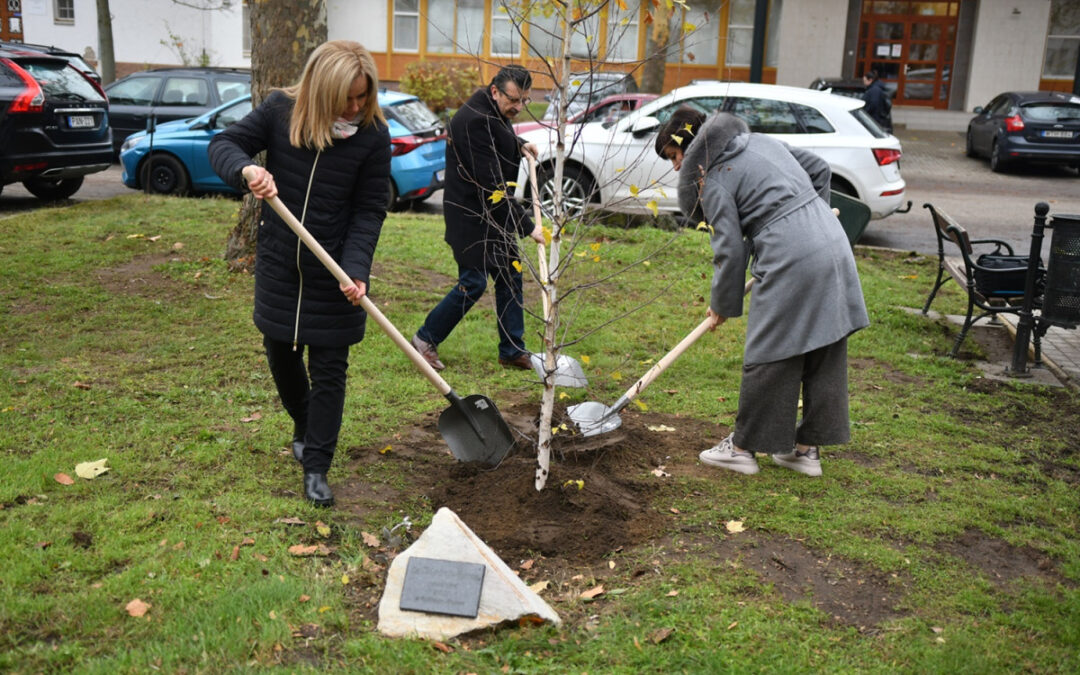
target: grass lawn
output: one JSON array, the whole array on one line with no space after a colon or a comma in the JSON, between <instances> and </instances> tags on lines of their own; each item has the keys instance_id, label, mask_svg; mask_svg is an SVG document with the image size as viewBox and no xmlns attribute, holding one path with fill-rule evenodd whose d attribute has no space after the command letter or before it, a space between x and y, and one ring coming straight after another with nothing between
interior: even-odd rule
<instances>
[{"instance_id":1,"label":"grass lawn","mask_svg":"<svg viewBox=\"0 0 1080 675\"><path fill-rule=\"evenodd\" d=\"M331 480L340 505L323 511L303 502L300 471L286 448L292 424L278 403L251 317L252 277L228 272L221 255L238 203L220 199L176 199L135 195L0 218L0 448L5 467L0 479L0 671L108 673L262 671L429 673L846 672L1080 672L1080 404L1072 390L986 380L973 363L984 349L969 339L957 360L945 356L958 329L902 310L921 306L937 268L930 258L858 248L856 254L873 326L850 339L853 440L824 452L824 477L817 481L764 465L758 476L722 475L696 463L696 454L725 435L736 414L744 323L734 319L693 347L626 411L625 445L575 459L554 456L566 479L584 477L585 490L553 479L544 503L509 480L493 486L455 464L433 426L446 402L375 326L352 352L346 418ZM580 241L562 288L583 284L564 304L570 353L587 364L588 390L560 390L559 406L585 400L611 401L703 318L711 273L708 243L702 232L595 227ZM448 503L528 582L551 581L543 596L564 619L562 626L514 625L442 644L381 637L375 613L387 562ZM444 293L456 272L437 217L391 213L379 245L371 296L407 337ZM491 293L439 350L456 392L487 394L518 421L538 412L541 388L496 364ZM615 478L628 492L625 521L612 511L610 531L564 529L542 546L481 525L481 506L524 490L503 515L519 530L549 509L572 509ZM960 312L962 294L950 284L934 304L937 311ZM76 465L106 459L109 470L93 479L76 476ZM527 315L527 342L535 348L539 321ZM322 544L325 555L299 556L289 550ZM529 289L530 310L539 312L538 293ZM606 590L592 599L581 594L599 584ZM516 463L527 473L530 459L518 451Z\"/></svg>"}]
</instances>

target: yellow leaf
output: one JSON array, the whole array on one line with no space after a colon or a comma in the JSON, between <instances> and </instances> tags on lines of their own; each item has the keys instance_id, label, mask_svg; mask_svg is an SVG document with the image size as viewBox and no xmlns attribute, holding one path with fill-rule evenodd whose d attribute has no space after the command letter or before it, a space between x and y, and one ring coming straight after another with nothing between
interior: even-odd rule
<instances>
[{"instance_id":1,"label":"yellow leaf","mask_svg":"<svg viewBox=\"0 0 1080 675\"><path fill-rule=\"evenodd\" d=\"M615 173L620 173L624 171L626 169L623 167L619 167L615 169Z\"/></svg>"},{"instance_id":2,"label":"yellow leaf","mask_svg":"<svg viewBox=\"0 0 1080 675\"><path fill-rule=\"evenodd\" d=\"M680 135L672 134L671 139L672 141L676 142L677 145L681 146L683 139Z\"/></svg>"},{"instance_id":3,"label":"yellow leaf","mask_svg":"<svg viewBox=\"0 0 1080 675\"><path fill-rule=\"evenodd\" d=\"M569 398L569 395L565 392L560 392L559 397L560 400L563 400Z\"/></svg>"},{"instance_id":4,"label":"yellow leaf","mask_svg":"<svg viewBox=\"0 0 1080 675\"><path fill-rule=\"evenodd\" d=\"M516 271L520 273L523 269L521 264L519 260L514 260L513 262L512 260L512 265Z\"/></svg>"},{"instance_id":5,"label":"yellow leaf","mask_svg":"<svg viewBox=\"0 0 1080 675\"><path fill-rule=\"evenodd\" d=\"M328 537L331 532L331 528L327 525L320 521L316 521L316 530L319 536L324 537Z\"/></svg>"},{"instance_id":6,"label":"yellow leaf","mask_svg":"<svg viewBox=\"0 0 1080 675\"><path fill-rule=\"evenodd\" d=\"M580 360L583 364L588 365L590 364L590 357L587 355L580 355Z\"/></svg>"},{"instance_id":7,"label":"yellow leaf","mask_svg":"<svg viewBox=\"0 0 1080 675\"><path fill-rule=\"evenodd\" d=\"M704 221L698 223L695 229L701 231L707 231L711 234L713 234L714 230L712 226L708 224Z\"/></svg>"},{"instance_id":8,"label":"yellow leaf","mask_svg":"<svg viewBox=\"0 0 1080 675\"><path fill-rule=\"evenodd\" d=\"M745 531L745 529L743 525L743 521L736 521L732 520L725 523L725 527L729 533L737 533Z\"/></svg>"},{"instance_id":9,"label":"yellow leaf","mask_svg":"<svg viewBox=\"0 0 1080 675\"><path fill-rule=\"evenodd\" d=\"M277 616L275 611L271 610L268 614L268 617L272 620L276 620Z\"/></svg>"},{"instance_id":10,"label":"yellow leaf","mask_svg":"<svg viewBox=\"0 0 1080 675\"><path fill-rule=\"evenodd\" d=\"M654 217L658 217L658 205L655 200L651 200L645 205L652 213Z\"/></svg>"},{"instance_id":11,"label":"yellow leaf","mask_svg":"<svg viewBox=\"0 0 1080 675\"><path fill-rule=\"evenodd\" d=\"M630 194L635 197L637 197L639 193L639 188L635 185L631 184L629 188Z\"/></svg>"},{"instance_id":12,"label":"yellow leaf","mask_svg":"<svg viewBox=\"0 0 1080 675\"><path fill-rule=\"evenodd\" d=\"M378 452L381 454L385 454L391 451L392 447L392 446L388 444L388 445L383 448Z\"/></svg>"},{"instance_id":13,"label":"yellow leaf","mask_svg":"<svg viewBox=\"0 0 1080 675\"><path fill-rule=\"evenodd\" d=\"M647 267L651 265L651 262L647 260L645 260L644 262L643 260L643 265Z\"/></svg>"},{"instance_id":14,"label":"yellow leaf","mask_svg":"<svg viewBox=\"0 0 1080 675\"><path fill-rule=\"evenodd\" d=\"M648 405L643 402L637 399L634 399L634 403L643 411L647 411L648 409Z\"/></svg>"},{"instance_id":15,"label":"yellow leaf","mask_svg":"<svg viewBox=\"0 0 1080 675\"><path fill-rule=\"evenodd\" d=\"M350 580L348 575L347 574L343 574L341 578L341 583L344 585L348 585Z\"/></svg>"},{"instance_id":16,"label":"yellow leaf","mask_svg":"<svg viewBox=\"0 0 1080 675\"><path fill-rule=\"evenodd\" d=\"M622 379L622 375L619 371L615 371L611 373L611 379L618 381Z\"/></svg>"},{"instance_id":17,"label":"yellow leaf","mask_svg":"<svg viewBox=\"0 0 1080 675\"><path fill-rule=\"evenodd\" d=\"M508 181L506 184L507 187L516 187L519 185L514 181Z\"/></svg>"},{"instance_id":18,"label":"yellow leaf","mask_svg":"<svg viewBox=\"0 0 1080 675\"><path fill-rule=\"evenodd\" d=\"M534 593L538 594L546 590L550 583L549 581L545 580L533 584L528 587Z\"/></svg>"},{"instance_id":19,"label":"yellow leaf","mask_svg":"<svg viewBox=\"0 0 1080 675\"><path fill-rule=\"evenodd\" d=\"M546 226L542 226L542 230L545 242L545 244L550 245L552 238L552 230Z\"/></svg>"},{"instance_id":20,"label":"yellow leaf","mask_svg":"<svg viewBox=\"0 0 1080 675\"><path fill-rule=\"evenodd\" d=\"M505 192L502 190L494 190L488 199L492 204L496 204L500 202L505 196Z\"/></svg>"},{"instance_id":21,"label":"yellow leaf","mask_svg":"<svg viewBox=\"0 0 1080 675\"><path fill-rule=\"evenodd\" d=\"M599 255L597 255L592 257L593 262L600 262L601 258Z\"/></svg>"},{"instance_id":22,"label":"yellow leaf","mask_svg":"<svg viewBox=\"0 0 1080 675\"><path fill-rule=\"evenodd\" d=\"M84 462L77 465L75 469L76 474L81 478L88 479L93 479L102 474L110 470L104 465L108 462L107 458L92 462Z\"/></svg>"},{"instance_id":23,"label":"yellow leaf","mask_svg":"<svg viewBox=\"0 0 1080 675\"><path fill-rule=\"evenodd\" d=\"M332 609L328 606L321 606L317 609L319 613L324 613Z\"/></svg>"},{"instance_id":24,"label":"yellow leaf","mask_svg":"<svg viewBox=\"0 0 1080 675\"><path fill-rule=\"evenodd\" d=\"M557 434L559 430L558 427L551 427L551 435L553 436Z\"/></svg>"},{"instance_id":25,"label":"yellow leaf","mask_svg":"<svg viewBox=\"0 0 1080 675\"><path fill-rule=\"evenodd\" d=\"M688 33L692 32L696 29L696 25L688 22L684 22L683 29L684 33Z\"/></svg>"},{"instance_id":26,"label":"yellow leaf","mask_svg":"<svg viewBox=\"0 0 1080 675\"><path fill-rule=\"evenodd\" d=\"M568 429L566 423L561 423L558 428L563 431L567 431Z\"/></svg>"},{"instance_id":27,"label":"yellow leaf","mask_svg":"<svg viewBox=\"0 0 1080 675\"><path fill-rule=\"evenodd\" d=\"M577 87L581 85L581 81L579 80L574 80L570 82L571 87L572 86Z\"/></svg>"},{"instance_id":28,"label":"yellow leaf","mask_svg":"<svg viewBox=\"0 0 1080 675\"><path fill-rule=\"evenodd\" d=\"M621 11L625 11L628 9L626 4L624 0L617 0L617 3Z\"/></svg>"},{"instance_id":29,"label":"yellow leaf","mask_svg":"<svg viewBox=\"0 0 1080 675\"><path fill-rule=\"evenodd\" d=\"M596 252L597 251L601 248L601 244L599 243L593 243L589 246L592 251Z\"/></svg>"},{"instance_id":30,"label":"yellow leaf","mask_svg":"<svg viewBox=\"0 0 1080 675\"><path fill-rule=\"evenodd\" d=\"M683 129L688 133L692 135L693 135L693 131L692 127L690 123L686 123Z\"/></svg>"}]
</instances>

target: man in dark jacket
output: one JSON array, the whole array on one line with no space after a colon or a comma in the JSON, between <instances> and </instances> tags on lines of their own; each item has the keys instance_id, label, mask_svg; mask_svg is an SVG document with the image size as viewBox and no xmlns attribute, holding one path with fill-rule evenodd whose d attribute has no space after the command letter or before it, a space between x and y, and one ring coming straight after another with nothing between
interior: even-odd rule
<instances>
[{"instance_id":1,"label":"man in dark jacket","mask_svg":"<svg viewBox=\"0 0 1080 675\"><path fill-rule=\"evenodd\" d=\"M542 225L532 221L523 205L509 198L524 152L536 155L536 148L516 136L510 122L527 105L531 84L530 72L520 66L505 66L497 73L489 85L476 91L451 119L446 154L446 176L444 190L445 241L450 245L459 268L459 280L428 316L411 343L437 371L444 368L436 350L486 290L488 275L494 280L497 323L499 337L498 362L505 367L532 369L530 354L525 348L521 262L517 238L527 236L543 243Z\"/></svg>"},{"instance_id":2,"label":"man in dark jacket","mask_svg":"<svg viewBox=\"0 0 1080 675\"><path fill-rule=\"evenodd\" d=\"M865 111L887 132L892 133L891 110L891 96L879 79L876 71L870 70L865 73L863 79L866 89L863 95L865 103Z\"/></svg>"}]
</instances>

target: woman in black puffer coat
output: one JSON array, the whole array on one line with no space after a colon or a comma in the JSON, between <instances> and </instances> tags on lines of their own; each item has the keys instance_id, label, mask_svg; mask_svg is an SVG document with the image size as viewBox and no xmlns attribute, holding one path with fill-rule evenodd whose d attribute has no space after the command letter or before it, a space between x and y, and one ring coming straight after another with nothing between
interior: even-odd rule
<instances>
[{"instance_id":1,"label":"woman in black puffer coat","mask_svg":"<svg viewBox=\"0 0 1080 675\"><path fill-rule=\"evenodd\" d=\"M374 61L365 47L350 41L328 41L310 55L298 84L271 93L254 111L213 139L208 152L214 170L229 184L262 200L277 195L356 283L343 288L271 208L262 207L256 253L254 323L263 334L267 357L283 406L294 420L293 453L303 466L305 498L319 505L330 506L334 500L326 478L337 443L343 414L349 346L363 339L366 314L356 307L367 290L371 266L389 198L390 138L377 101L378 77ZM266 168L256 166L251 157L266 150Z\"/></svg>"}]
</instances>

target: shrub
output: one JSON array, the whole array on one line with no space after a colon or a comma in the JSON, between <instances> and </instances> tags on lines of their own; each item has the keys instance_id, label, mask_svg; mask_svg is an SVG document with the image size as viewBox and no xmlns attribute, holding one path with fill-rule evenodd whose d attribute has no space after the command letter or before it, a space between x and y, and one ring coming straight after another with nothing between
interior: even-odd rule
<instances>
[{"instance_id":1,"label":"shrub","mask_svg":"<svg viewBox=\"0 0 1080 675\"><path fill-rule=\"evenodd\" d=\"M440 113L448 109L460 107L479 85L479 70L475 67L463 67L457 62L418 61L408 65L400 82L402 91L417 96L435 112Z\"/></svg>"}]
</instances>

